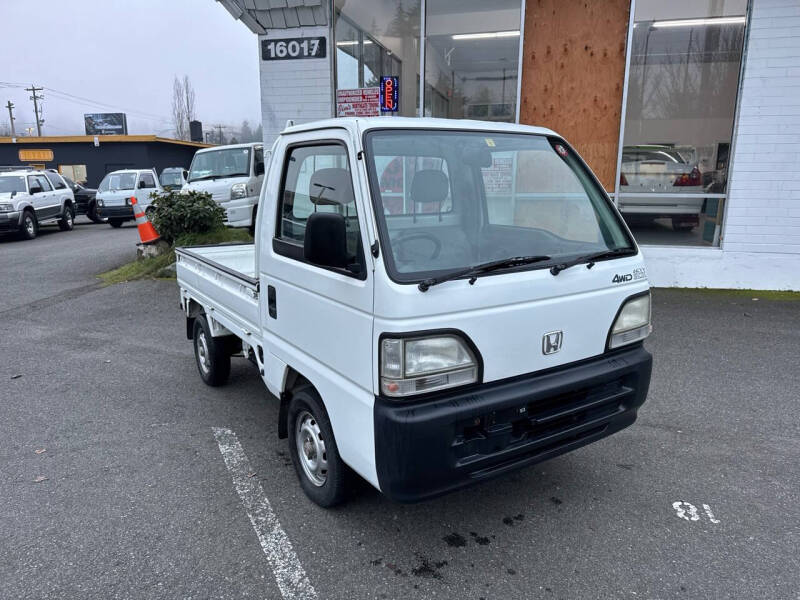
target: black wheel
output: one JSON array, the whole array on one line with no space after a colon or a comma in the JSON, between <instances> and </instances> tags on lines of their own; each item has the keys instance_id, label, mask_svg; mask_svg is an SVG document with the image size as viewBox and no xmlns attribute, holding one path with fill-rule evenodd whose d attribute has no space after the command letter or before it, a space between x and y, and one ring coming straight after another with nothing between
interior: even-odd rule
<instances>
[{"instance_id":1,"label":"black wheel","mask_svg":"<svg viewBox=\"0 0 800 600\"><path fill-rule=\"evenodd\" d=\"M205 316L200 316L195 319L193 340L195 357L199 373L204 382L210 386L222 386L227 380L230 372L231 360L224 338L213 338Z\"/></svg>"},{"instance_id":2,"label":"black wheel","mask_svg":"<svg viewBox=\"0 0 800 600\"><path fill-rule=\"evenodd\" d=\"M332 507L346 500L352 476L352 472L340 457L329 418L319 395L311 385L306 384L293 391L287 413L287 426L289 447L293 463L302 488L308 497L317 504L325 508Z\"/></svg>"},{"instance_id":3,"label":"black wheel","mask_svg":"<svg viewBox=\"0 0 800 600\"><path fill-rule=\"evenodd\" d=\"M26 210L23 214L22 226L20 230L20 236L22 239L31 240L37 236L38 232L38 222L32 210Z\"/></svg>"},{"instance_id":4,"label":"black wheel","mask_svg":"<svg viewBox=\"0 0 800 600\"><path fill-rule=\"evenodd\" d=\"M120 228L122 225L124 221L119 219L109 219L109 224L114 228Z\"/></svg>"},{"instance_id":5,"label":"black wheel","mask_svg":"<svg viewBox=\"0 0 800 600\"><path fill-rule=\"evenodd\" d=\"M71 231L74 227L74 209L69 205L65 204L62 215L62 217L58 222L59 229L62 231Z\"/></svg>"},{"instance_id":6,"label":"black wheel","mask_svg":"<svg viewBox=\"0 0 800 600\"><path fill-rule=\"evenodd\" d=\"M92 222L97 223L103 223L105 220L98 216L96 210L96 202L91 202L87 208L87 216Z\"/></svg>"},{"instance_id":7,"label":"black wheel","mask_svg":"<svg viewBox=\"0 0 800 600\"><path fill-rule=\"evenodd\" d=\"M693 223L682 222L681 220L673 218L671 221L673 230L677 232L688 232L695 228L697 225Z\"/></svg>"}]
</instances>

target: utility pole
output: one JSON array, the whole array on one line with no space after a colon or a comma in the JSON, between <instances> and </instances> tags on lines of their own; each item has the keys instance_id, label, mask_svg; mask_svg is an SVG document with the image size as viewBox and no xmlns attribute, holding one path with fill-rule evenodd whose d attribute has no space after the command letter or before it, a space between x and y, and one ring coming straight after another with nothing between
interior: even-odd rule
<instances>
[{"instance_id":1,"label":"utility pole","mask_svg":"<svg viewBox=\"0 0 800 600\"><path fill-rule=\"evenodd\" d=\"M9 118L11 131L11 137L14 138L16 137L14 123L15 119L13 115L14 104L10 101L8 101L6 106L8 110L9 114Z\"/></svg>"},{"instance_id":2,"label":"utility pole","mask_svg":"<svg viewBox=\"0 0 800 600\"><path fill-rule=\"evenodd\" d=\"M36 93L43 90L42 86L38 88L32 83L31 88L25 88L25 91L28 91L32 93L29 99L33 100L36 120L37 133L40 138L42 134L41 127L45 120L39 118L39 111L38 100L42 100L44 97Z\"/></svg>"}]
</instances>

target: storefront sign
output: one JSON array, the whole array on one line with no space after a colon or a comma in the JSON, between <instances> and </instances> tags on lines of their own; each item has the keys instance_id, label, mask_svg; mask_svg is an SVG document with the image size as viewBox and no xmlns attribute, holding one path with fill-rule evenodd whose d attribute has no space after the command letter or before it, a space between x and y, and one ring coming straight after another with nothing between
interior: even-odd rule
<instances>
[{"instance_id":1,"label":"storefront sign","mask_svg":"<svg viewBox=\"0 0 800 600\"><path fill-rule=\"evenodd\" d=\"M375 116L379 116L379 87L366 88L337 90L336 94L337 116L342 117Z\"/></svg>"},{"instance_id":2,"label":"storefront sign","mask_svg":"<svg viewBox=\"0 0 800 600\"><path fill-rule=\"evenodd\" d=\"M54 156L52 149L21 149L18 151L19 161L52 161Z\"/></svg>"},{"instance_id":3,"label":"storefront sign","mask_svg":"<svg viewBox=\"0 0 800 600\"><path fill-rule=\"evenodd\" d=\"M91 114L84 114L85 126L85 131L86 135L128 135L127 122L125 113L95 113Z\"/></svg>"},{"instance_id":4,"label":"storefront sign","mask_svg":"<svg viewBox=\"0 0 800 600\"><path fill-rule=\"evenodd\" d=\"M396 76L382 76L380 84L380 112L398 112L399 87L399 78Z\"/></svg>"},{"instance_id":5,"label":"storefront sign","mask_svg":"<svg viewBox=\"0 0 800 600\"><path fill-rule=\"evenodd\" d=\"M326 37L321 37L297 38L273 39L265 39L261 41L262 60L268 61L273 60L307 59L312 58L326 58Z\"/></svg>"}]
</instances>

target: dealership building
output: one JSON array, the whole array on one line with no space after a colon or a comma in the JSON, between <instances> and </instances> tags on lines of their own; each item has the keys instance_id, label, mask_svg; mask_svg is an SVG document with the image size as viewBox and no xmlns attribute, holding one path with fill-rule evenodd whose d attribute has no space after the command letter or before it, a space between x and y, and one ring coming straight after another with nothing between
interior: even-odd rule
<instances>
[{"instance_id":1,"label":"dealership building","mask_svg":"<svg viewBox=\"0 0 800 600\"><path fill-rule=\"evenodd\" d=\"M800 290L800 3L793 0L599 0L313 0L216 0L258 36L261 84L264 142L271 143L289 119L300 122L347 115L421 116L515 122L548 127L563 135L588 162L617 206L643 249L652 285ZM499 163L491 166L496 186L507 186L513 198L515 183ZM393 91L393 100L384 105L380 89Z\"/></svg>"}]
</instances>

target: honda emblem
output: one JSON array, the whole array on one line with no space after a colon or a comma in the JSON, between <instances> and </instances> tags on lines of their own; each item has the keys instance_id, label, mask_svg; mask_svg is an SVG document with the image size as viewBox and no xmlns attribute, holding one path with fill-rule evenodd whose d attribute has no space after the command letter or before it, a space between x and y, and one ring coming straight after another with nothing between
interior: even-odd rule
<instances>
[{"instance_id":1,"label":"honda emblem","mask_svg":"<svg viewBox=\"0 0 800 600\"><path fill-rule=\"evenodd\" d=\"M546 355L557 353L561 348L563 339L563 331L554 331L544 334L542 341L542 353Z\"/></svg>"}]
</instances>

